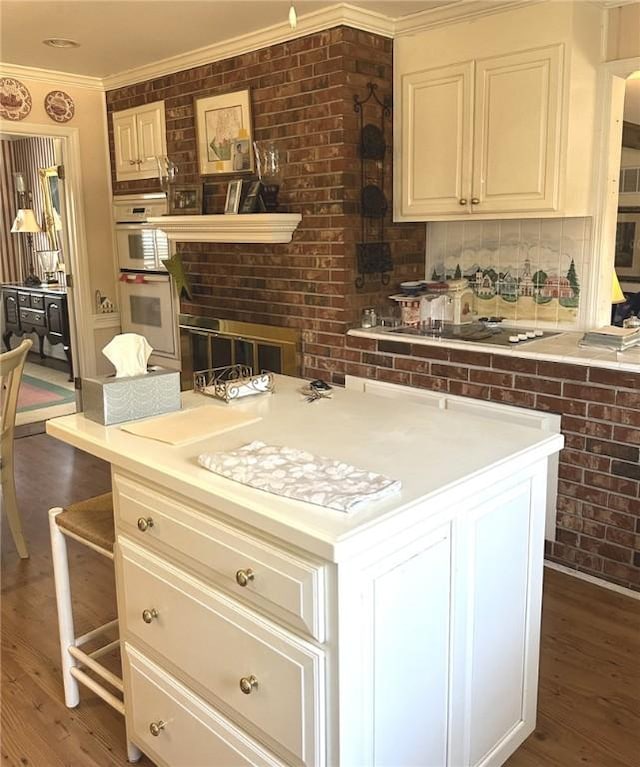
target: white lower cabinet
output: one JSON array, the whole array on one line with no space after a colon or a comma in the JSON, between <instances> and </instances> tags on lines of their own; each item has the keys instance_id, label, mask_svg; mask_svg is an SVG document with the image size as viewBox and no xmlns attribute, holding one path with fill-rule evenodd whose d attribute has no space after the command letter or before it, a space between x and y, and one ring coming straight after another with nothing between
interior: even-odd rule
<instances>
[{"instance_id":1,"label":"white lower cabinet","mask_svg":"<svg viewBox=\"0 0 640 767\"><path fill-rule=\"evenodd\" d=\"M207 587L181 570L130 542L120 539L118 557L123 583L121 609L128 637L165 658L185 675L214 704L255 732L295 763L316 767L323 763L324 743L324 652L268 623L225 596Z\"/></svg>"},{"instance_id":2,"label":"white lower cabinet","mask_svg":"<svg viewBox=\"0 0 640 767\"><path fill-rule=\"evenodd\" d=\"M284 767L284 763L278 760L212 708L130 645L124 644L123 669L127 692L127 713L129 736L161 767Z\"/></svg>"},{"instance_id":3,"label":"white lower cabinet","mask_svg":"<svg viewBox=\"0 0 640 767\"><path fill-rule=\"evenodd\" d=\"M310 639L306 623L291 629L257 602L220 588L219 563L211 561L211 579L187 567L189 537L175 536L166 550L182 557L177 562L150 537L132 537L134 528L116 493L118 603L125 672L125 702L129 737L163 767L231 767L237 765L284 765L298 767L499 767L535 727L546 486L546 459L516 469L494 486L465 486L445 504L431 498L405 513L406 524L330 564L309 557L309 565L325 567L327 588L318 593L316 607L327 625L324 641ZM113 485L133 498L151 499L146 482L129 475L115 476ZM174 502L180 519L188 521L189 501L168 492L156 505L169 520ZM304 563L305 555L282 544L282 561ZM209 550L226 562L227 554L216 544ZM265 543L277 550L278 544L265 533ZM211 512L215 525L231 525ZM218 540L222 526L210 529ZM207 514L194 504L193 514Z\"/></svg>"}]
</instances>

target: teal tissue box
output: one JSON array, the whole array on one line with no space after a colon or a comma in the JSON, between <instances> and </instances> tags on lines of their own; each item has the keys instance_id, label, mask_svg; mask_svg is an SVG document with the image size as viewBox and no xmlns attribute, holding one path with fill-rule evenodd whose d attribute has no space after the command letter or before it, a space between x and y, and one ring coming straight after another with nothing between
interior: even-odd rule
<instances>
[{"instance_id":1,"label":"teal tissue box","mask_svg":"<svg viewBox=\"0 0 640 767\"><path fill-rule=\"evenodd\" d=\"M161 368L153 368L145 375L118 378L111 376L82 379L82 392L84 415L89 419L105 425L111 425L176 411L181 408L180 387L180 372Z\"/></svg>"}]
</instances>

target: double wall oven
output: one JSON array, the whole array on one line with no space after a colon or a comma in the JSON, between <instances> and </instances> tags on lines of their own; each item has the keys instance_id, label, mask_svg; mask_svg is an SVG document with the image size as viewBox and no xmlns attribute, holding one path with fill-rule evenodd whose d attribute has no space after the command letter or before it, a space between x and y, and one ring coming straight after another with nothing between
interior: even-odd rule
<instances>
[{"instance_id":1,"label":"double wall oven","mask_svg":"<svg viewBox=\"0 0 640 767\"><path fill-rule=\"evenodd\" d=\"M178 301L171 279L162 262L171 256L170 246L166 235L148 223L149 217L167 214L167 202L165 194L152 194L115 196L113 202L113 209L119 270L119 285L122 331L142 334L154 349L152 361L164 364L179 361L178 324Z\"/></svg>"}]
</instances>

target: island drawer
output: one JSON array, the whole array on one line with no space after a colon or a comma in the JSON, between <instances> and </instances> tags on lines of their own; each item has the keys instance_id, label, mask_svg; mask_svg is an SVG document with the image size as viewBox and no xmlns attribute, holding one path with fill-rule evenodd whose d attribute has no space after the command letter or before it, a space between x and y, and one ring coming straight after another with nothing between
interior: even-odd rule
<instances>
[{"instance_id":1,"label":"island drawer","mask_svg":"<svg viewBox=\"0 0 640 767\"><path fill-rule=\"evenodd\" d=\"M44 311L24 308L20 308L20 319L23 326L40 326L44 327L46 325L45 320Z\"/></svg>"},{"instance_id":2,"label":"island drawer","mask_svg":"<svg viewBox=\"0 0 640 767\"><path fill-rule=\"evenodd\" d=\"M175 558L184 566L194 569L201 575L228 590L236 597L322 642L325 634L325 565L307 560L221 522L197 510L154 491L139 483L116 474L112 483L118 528L139 542Z\"/></svg>"},{"instance_id":3,"label":"island drawer","mask_svg":"<svg viewBox=\"0 0 640 767\"><path fill-rule=\"evenodd\" d=\"M284 767L283 762L279 761L190 691L129 645L125 645L123 656L123 667L127 692L128 724L130 738L159 765L170 767L192 767L203 765L224 765L228 767Z\"/></svg>"},{"instance_id":4,"label":"island drawer","mask_svg":"<svg viewBox=\"0 0 640 767\"><path fill-rule=\"evenodd\" d=\"M179 675L185 675L188 684L242 727L255 734L288 762L316 767L323 764L324 744L324 652L250 612L232 599L207 587L196 579L124 538L118 536L117 569L119 582L121 631L126 641L145 644L154 653L164 657Z\"/></svg>"}]
</instances>

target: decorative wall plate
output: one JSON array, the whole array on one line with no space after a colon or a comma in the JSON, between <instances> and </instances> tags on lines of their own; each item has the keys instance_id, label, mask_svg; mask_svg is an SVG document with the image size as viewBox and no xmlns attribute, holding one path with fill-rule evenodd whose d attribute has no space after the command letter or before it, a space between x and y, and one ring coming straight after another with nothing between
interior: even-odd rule
<instances>
[{"instance_id":1,"label":"decorative wall plate","mask_svg":"<svg viewBox=\"0 0 640 767\"><path fill-rule=\"evenodd\" d=\"M66 93L59 90L49 92L45 97L44 102L44 107L47 114L52 120L61 123L65 123L71 120L75 113L75 107L73 99Z\"/></svg>"},{"instance_id":2,"label":"decorative wall plate","mask_svg":"<svg viewBox=\"0 0 640 767\"><path fill-rule=\"evenodd\" d=\"M6 119L13 121L18 121L23 119L30 113L32 106L32 99L28 90L24 84L15 78L5 77L0 78L0 117Z\"/></svg>"}]
</instances>

